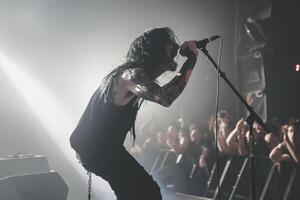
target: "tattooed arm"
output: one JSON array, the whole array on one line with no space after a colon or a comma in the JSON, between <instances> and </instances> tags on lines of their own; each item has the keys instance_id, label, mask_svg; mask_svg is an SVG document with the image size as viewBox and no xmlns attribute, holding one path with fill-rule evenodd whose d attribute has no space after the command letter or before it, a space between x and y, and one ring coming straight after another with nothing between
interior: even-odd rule
<instances>
[{"instance_id":1,"label":"tattooed arm","mask_svg":"<svg viewBox=\"0 0 300 200\"><path fill-rule=\"evenodd\" d=\"M167 107L171 105L174 100L181 94L186 85L189 80L194 67L197 60L197 50L195 46L191 42L183 47L188 58L185 62L177 75L168 83L162 87L157 84L152 80L149 77L142 69L137 68L128 70L123 73L122 79L126 81L126 88L138 96L147 100L155 102Z\"/></svg>"}]
</instances>

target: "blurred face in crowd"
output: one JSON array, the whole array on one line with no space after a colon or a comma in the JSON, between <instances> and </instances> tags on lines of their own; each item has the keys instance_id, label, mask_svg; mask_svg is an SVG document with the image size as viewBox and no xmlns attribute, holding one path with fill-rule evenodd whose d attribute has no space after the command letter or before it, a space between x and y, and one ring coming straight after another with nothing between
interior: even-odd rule
<instances>
[{"instance_id":1,"label":"blurred face in crowd","mask_svg":"<svg viewBox=\"0 0 300 200\"><path fill-rule=\"evenodd\" d=\"M287 130L287 134L288 138L292 143L293 141L294 133L295 129L294 131L294 126L288 126Z\"/></svg>"},{"instance_id":2,"label":"blurred face in crowd","mask_svg":"<svg viewBox=\"0 0 300 200\"><path fill-rule=\"evenodd\" d=\"M255 123L253 124L254 136L257 138L264 137L265 133L261 126L257 123Z\"/></svg>"},{"instance_id":3,"label":"blurred face in crowd","mask_svg":"<svg viewBox=\"0 0 300 200\"><path fill-rule=\"evenodd\" d=\"M174 141L174 140L178 139L178 135L179 131L178 127L170 125L167 130L167 139Z\"/></svg>"},{"instance_id":4,"label":"blurred face in crowd","mask_svg":"<svg viewBox=\"0 0 300 200\"><path fill-rule=\"evenodd\" d=\"M254 122L253 125L253 135L255 140L257 140L261 138L265 138L263 137L267 134L266 133L258 123ZM246 137L249 138L250 132L245 130L243 130L243 132L246 131ZM245 129L244 127L243 129ZM248 128L248 125L247 126Z\"/></svg>"},{"instance_id":5,"label":"blurred face in crowd","mask_svg":"<svg viewBox=\"0 0 300 200\"><path fill-rule=\"evenodd\" d=\"M166 133L161 131L157 132L157 142L160 144L164 144L166 142L167 136L166 138Z\"/></svg>"},{"instance_id":6,"label":"blurred face in crowd","mask_svg":"<svg viewBox=\"0 0 300 200\"><path fill-rule=\"evenodd\" d=\"M298 130L295 126L291 125L289 127L288 125L287 131L287 135L289 140L295 145L300 145L300 144L299 137L300 139L299 134L300 130Z\"/></svg>"},{"instance_id":7,"label":"blurred face in crowd","mask_svg":"<svg viewBox=\"0 0 300 200\"><path fill-rule=\"evenodd\" d=\"M288 125L286 124L278 126L278 129L275 133L277 134L279 139L283 139L285 134L286 136L287 134Z\"/></svg>"},{"instance_id":8,"label":"blurred face in crowd","mask_svg":"<svg viewBox=\"0 0 300 200\"><path fill-rule=\"evenodd\" d=\"M202 138L200 131L197 129L193 129L190 133L190 138L192 143L196 143L196 144L200 143L200 142Z\"/></svg>"},{"instance_id":9,"label":"blurred face in crowd","mask_svg":"<svg viewBox=\"0 0 300 200\"><path fill-rule=\"evenodd\" d=\"M226 114L222 119L225 124L229 124L230 120L230 118L228 114Z\"/></svg>"},{"instance_id":10,"label":"blurred face in crowd","mask_svg":"<svg viewBox=\"0 0 300 200\"><path fill-rule=\"evenodd\" d=\"M190 132L194 129L198 129L198 125L194 123L189 126L189 130Z\"/></svg>"},{"instance_id":11,"label":"blurred face in crowd","mask_svg":"<svg viewBox=\"0 0 300 200\"><path fill-rule=\"evenodd\" d=\"M289 140L296 148L300 148L300 128L299 121L298 123L294 123L287 126L287 134L286 134Z\"/></svg>"},{"instance_id":12,"label":"blurred face in crowd","mask_svg":"<svg viewBox=\"0 0 300 200\"><path fill-rule=\"evenodd\" d=\"M225 128L228 127L230 121L230 117L228 113L226 112L222 112L218 114L218 119L217 117L218 121L218 125L220 126L224 126Z\"/></svg>"}]
</instances>

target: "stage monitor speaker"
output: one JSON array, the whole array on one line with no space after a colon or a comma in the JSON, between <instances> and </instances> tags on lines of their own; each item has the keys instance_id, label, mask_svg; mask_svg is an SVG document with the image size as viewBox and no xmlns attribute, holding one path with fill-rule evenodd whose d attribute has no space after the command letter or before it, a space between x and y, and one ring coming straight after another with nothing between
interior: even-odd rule
<instances>
[{"instance_id":1,"label":"stage monitor speaker","mask_svg":"<svg viewBox=\"0 0 300 200\"><path fill-rule=\"evenodd\" d=\"M0 178L8 176L17 175L28 174L49 172L50 171L46 156L34 155L26 155L16 154L18 155L8 156L4 158L0 158Z\"/></svg>"},{"instance_id":2,"label":"stage monitor speaker","mask_svg":"<svg viewBox=\"0 0 300 200\"><path fill-rule=\"evenodd\" d=\"M57 172L49 172L47 173L42 173L23 175L5 177L0 179L0 199L3 200L67 200L68 188L66 184L61 177Z\"/></svg>"},{"instance_id":3,"label":"stage monitor speaker","mask_svg":"<svg viewBox=\"0 0 300 200\"><path fill-rule=\"evenodd\" d=\"M169 165L166 167L162 169L156 171L152 174L154 178L158 183L161 189L164 191L173 193L178 192L185 192L186 190L186 177L183 171L180 167L180 165L174 164L173 165Z\"/></svg>"},{"instance_id":4,"label":"stage monitor speaker","mask_svg":"<svg viewBox=\"0 0 300 200\"><path fill-rule=\"evenodd\" d=\"M181 193L177 193L171 197L170 200L213 200L210 198L202 197L190 195Z\"/></svg>"},{"instance_id":5,"label":"stage monitor speaker","mask_svg":"<svg viewBox=\"0 0 300 200\"><path fill-rule=\"evenodd\" d=\"M244 98L250 106L252 106L256 113L261 117L263 121L267 122L267 96L265 92L266 87L265 74L262 54L259 52L255 52L238 58L238 66L239 80L240 90ZM247 113L244 105L240 105L240 112L242 116L246 116Z\"/></svg>"}]
</instances>

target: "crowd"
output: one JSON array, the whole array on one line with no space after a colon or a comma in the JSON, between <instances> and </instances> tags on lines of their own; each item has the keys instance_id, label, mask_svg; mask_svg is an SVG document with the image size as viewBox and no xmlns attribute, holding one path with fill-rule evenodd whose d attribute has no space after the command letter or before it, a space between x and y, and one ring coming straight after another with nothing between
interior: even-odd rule
<instances>
[{"instance_id":1,"label":"crowd","mask_svg":"<svg viewBox=\"0 0 300 200\"><path fill-rule=\"evenodd\" d=\"M227 111L220 111L217 116L217 120L212 114L205 122L193 123L188 122L181 116L177 122L169 124L165 129L157 130L157 128L150 118L141 125L137 131L138 136L134 146L129 149L131 153L145 168L149 172L153 172L153 166L157 158L166 152L171 152L176 159L172 162L183 162L186 175L191 183L190 193L197 194L203 193L203 191L199 191L199 185L204 184L204 188L211 169L215 161L216 145L220 154L244 156L248 156L249 138L249 129L243 117L236 122L233 122L232 118ZM292 118L285 124L272 124L272 132L268 133L263 130L261 126L254 122L253 127L253 134L255 155L269 157L279 169L282 162L286 161L300 164L300 126L299 119ZM196 180L198 184L198 188L193 191L192 186Z\"/></svg>"}]
</instances>

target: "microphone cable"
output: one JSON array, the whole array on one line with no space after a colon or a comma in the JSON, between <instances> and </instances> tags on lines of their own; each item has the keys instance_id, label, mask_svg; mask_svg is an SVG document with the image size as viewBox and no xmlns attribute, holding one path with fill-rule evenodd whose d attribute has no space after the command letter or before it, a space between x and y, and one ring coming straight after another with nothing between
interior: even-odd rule
<instances>
[{"instance_id":1,"label":"microphone cable","mask_svg":"<svg viewBox=\"0 0 300 200\"><path fill-rule=\"evenodd\" d=\"M216 157L216 161L217 179L217 189L218 193L217 195L219 200L221 200L221 195L220 178L219 154L218 145L218 126L217 122L219 109L219 95L220 91L219 86L220 78L219 73L221 57L223 45L223 38L224 37L220 36L221 41L219 47L218 57L217 64L217 85L216 93L215 108L215 141Z\"/></svg>"}]
</instances>

